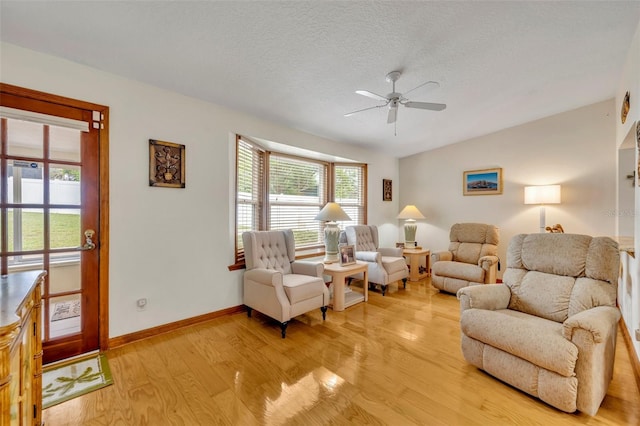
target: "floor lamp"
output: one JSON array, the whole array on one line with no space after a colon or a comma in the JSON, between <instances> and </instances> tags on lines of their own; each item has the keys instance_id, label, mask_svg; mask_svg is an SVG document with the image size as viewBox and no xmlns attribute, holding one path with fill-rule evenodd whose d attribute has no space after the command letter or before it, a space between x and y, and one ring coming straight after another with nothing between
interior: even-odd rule
<instances>
[{"instance_id":1,"label":"floor lamp","mask_svg":"<svg viewBox=\"0 0 640 426\"><path fill-rule=\"evenodd\" d=\"M406 205L396 218L401 219L405 219L404 231L405 237L405 248L415 248L416 246L415 238L417 229L416 219L425 219L424 215L419 211L415 205Z\"/></svg>"},{"instance_id":2,"label":"floor lamp","mask_svg":"<svg viewBox=\"0 0 640 426\"><path fill-rule=\"evenodd\" d=\"M542 186L526 186L524 189L524 204L540 204L540 233L545 233L545 218L546 214L545 209L545 204L559 204L561 201L561 185L546 185Z\"/></svg>"},{"instance_id":3,"label":"floor lamp","mask_svg":"<svg viewBox=\"0 0 640 426\"><path fill-rule=\"evenodd\" d=\"M339 261L338 254L338 250L340 229L336 221L351 221L351 219L337 203L333 202L328 202L321 210L315 218L315 220L326 221L324 232L325 253L324 264L335 263Z\"/></svg>"}]
</instances>

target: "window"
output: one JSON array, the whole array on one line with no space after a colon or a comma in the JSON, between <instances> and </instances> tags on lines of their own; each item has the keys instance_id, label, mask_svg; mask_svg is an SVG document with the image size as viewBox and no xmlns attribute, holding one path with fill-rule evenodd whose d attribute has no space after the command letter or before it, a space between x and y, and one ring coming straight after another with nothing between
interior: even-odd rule
<instances>
[{"instance_id":1,"label":"window","mask_svg":"<svg viewBox=\"0 0 640 426\"><path fill-rule=\"evenodd\" d=\"M338 202L353 220L349 222L342 222L341 226L366 223L366 164L335 163L281 153L268 151L255 142L245 137L237 136L236 143L236 237L235 260L236 265L244 265L244 252L242 240L242 233L249 230L265 230L292 229L295 237L296 249L299 253L307 252L319 254L324 246L324 224L314 219L322 207L331 200Z\"/></svg>"}]
</instances>

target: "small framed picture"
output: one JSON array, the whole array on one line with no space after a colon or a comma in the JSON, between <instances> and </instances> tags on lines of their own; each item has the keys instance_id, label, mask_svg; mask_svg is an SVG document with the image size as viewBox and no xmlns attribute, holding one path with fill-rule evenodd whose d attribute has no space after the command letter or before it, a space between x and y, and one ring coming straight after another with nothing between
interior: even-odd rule
<instances>
[{"instance_id":1,"label":"small framed picture","mask_svg":"<svg viewBox=\"0 0 640 426\"><path fill-rule=\"evenodd\" d=\"M463 174L463 195L497 195L502 194L502 168L496 168L492 169L477 170L465 171Z\"/></svg>"},{"instance_id":2,"label":"small framed picture","mask_svg":"<svg viewBox=\"0 0 640 426\"><path fill-rule=\"evenodd\" d=\"M354 245L343 245L339 247L339 255L340 265L343 266L352 264L356 263Z\"/></svg>"},{"instance_id":3,"label":"small framed picture","mask_svg":"<svg viewBox=\"0 0 640 426\"><path fill-rule=\"evenodd\" d=\"M185 145L149 139L149 186L179 188L185 188Z\"/></svg>"},{"instance_id":4,"label":"small framed picture","mask_svg":"<svg viewBox=\"0 0 640 426\"><path fill-rule=\"evenodd\" d=\"M388 179L383 179L383 201L392 201L392 180Z\"/></svg>"},{"instance_id":5,"label":"small framed picture","mask_svg":"<svg viewBox=\"0 0 640 426\"><path fill-rule=\"evenodd\" d=\"M403 248L404 250L405 246L405 243L401 242L396 242L396 248Z\"/></svg>"}]
</instances>

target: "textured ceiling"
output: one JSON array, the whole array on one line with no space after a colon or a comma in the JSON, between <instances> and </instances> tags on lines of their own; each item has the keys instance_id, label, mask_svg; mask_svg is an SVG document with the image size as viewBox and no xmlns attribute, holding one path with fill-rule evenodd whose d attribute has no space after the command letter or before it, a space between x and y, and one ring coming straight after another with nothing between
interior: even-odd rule
<instances>
[{"instance_id":1,"label":"textured ceiling","mask_svg":"<svg viewBox=\"0 0 640 426\"><path fill-rule=\"evenodd\" d=\"M45 2L1 0L0 5L0 36L1 40L219 104L333 140L379 149L398 158L463 140L613 97L635 29L640 21L640 1L558 2L521 1L515 2L325 1L145 2L123 1ZM391 70L402 70L396 89L403 93L430 79L439 82L440 86L426 86L411 93L410 100L447 103L447 109L441 112L402 108L398 112L397 137L383 107L345 118L342 114L379 104L374 100L353 93L360 88L384 95L392 89L384 77Z\"/></svg>"}]
</instances>

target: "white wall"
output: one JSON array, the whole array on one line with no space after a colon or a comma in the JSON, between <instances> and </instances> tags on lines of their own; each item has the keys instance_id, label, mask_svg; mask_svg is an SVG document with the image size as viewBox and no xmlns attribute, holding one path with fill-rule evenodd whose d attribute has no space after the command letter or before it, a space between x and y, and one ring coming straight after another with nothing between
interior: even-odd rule
<instances>
[{"instance_id":1,"label":"white wall","mask_svg":"<svg viewBox=\"0 0 640 426\"><path fill-rule=\"evenodd\" d=\"M241 271L229 272L227 266L233 263L233 166L229 159L233 157L233 134L239 133L351 159L369 164L369 223L381 225L381 241L394 241L398 232L395 217L398 211L398 200L383 203L381 184L383 177L398 181L397 160L366 150L327 140L196 99L187 97L61 59L3 43L0 47L0 74L1 82L109 106L110 112L110 338L242 304ZM148 187L148 139L157 139L186 145L186 189ZM142 297L148 298L147 311L136 312L135 300Z\"/></svg>"},{"instance_id":2,"label":"white wall","mask_svg":"<svg viewBox=\"0 0 640 426\"><path fill-rule=\"evenodd\" d=\"M448 236L451 225L457 222L478 222L496 224L500 229L499 255L502 261L501 277L505 269L506 249L510 238L519 233L534 233L539 231L539 206L524 204L524 185L562 184L562 204L546 206L546 225L560 223L567 233L578 233L613 236L615 232L616 182L615 110L613 99L438 149L400 159L401 204L415 204L427 218L418 222L417 242L433 251L447 249L449 241ZM462 177L465 170L502 167L504 189L502 195L462 196Z\"/></svg>"},{"instance_id":3,"label":"white wall","mask_svg":"<svg viewBox=\"0 0 640 426\"><path fill-rule=\"evenodd\" d=\"M616 139L618 148L631 147L635 152L635 164L640 164L640 158L635 139L635 127L640 118L640 23L639 23L628 54L618 88L615 101L616 123ZM640 362L640 342L635 337L635 330L640 330L640 266L638 260L640 245L640 221L638 215L640 211L640 187L636 184L635 191L634 228L634 241L635 257L623 255L623 278L619 284L618 300L627 328L633 342L636 354ZM625 124L621 123L620 111L624 95L628 90L630 94L630 108Z\"/></svg>"}]
</instances>

